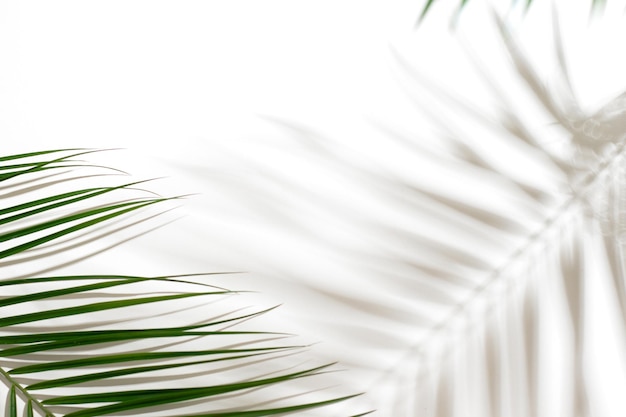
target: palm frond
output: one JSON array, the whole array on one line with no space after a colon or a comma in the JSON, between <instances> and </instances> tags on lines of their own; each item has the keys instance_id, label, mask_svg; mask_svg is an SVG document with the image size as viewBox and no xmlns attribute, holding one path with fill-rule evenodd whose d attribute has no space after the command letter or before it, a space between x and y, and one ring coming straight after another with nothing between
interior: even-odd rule
<instances>
[{"instance_id":1,"label":"palm frond","mask_svg":"<svg viewBox=\"0 0 626 417\"><path fill-rule=\"evenodd\" d=\"M0 212L0 267L2 273L0 307L3 311L0 321L0 378L8 388L7 400L0 410L6 416L98 416L127 412L149 415L224 416L259 416L284 415L332 405L355 397L351 395L330 397L305 391L293 394L295 399L281 397L281 388L295 381L327 374L333 364L307 365L292 357L306 346L279 342L290 335L265 331L230 329L267 313L274 308L242 314L232 301L232 296L243 293L208 284L197 275L147 277L112 275L11 276L14 265L37 263L47 256L68 255L67 248L50 250L51 246L72 242L76 235L85 240L96 226L106 226L136 212L146 217L146 209L177 199L152 195L136 187L146 181L125 182L120 185L76 188L80 178L72 175L49 182L48 171L92 167L74 159L94 151L63 149L0 157L0 179L6 192ZM189 309L196 313L195 323L189 323ZM222 306L214 307L216 298Z\"/></svg>"}]
</instances>

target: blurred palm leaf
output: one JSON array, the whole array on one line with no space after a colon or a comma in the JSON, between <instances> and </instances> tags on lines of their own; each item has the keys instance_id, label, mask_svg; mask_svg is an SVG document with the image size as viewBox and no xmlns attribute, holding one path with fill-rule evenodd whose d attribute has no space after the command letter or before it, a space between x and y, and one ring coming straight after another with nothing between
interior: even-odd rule
<instances>
[{"instance_id":1,"label":"blurred palm leaf","mask_svg":"<svg viewBox=\"0 0 626 417\"><path fill-rule=\"evenodd\" d=\"M237 292L209 285L198 276L173 276L151 277L109 275L37 276L15 274L18 266L47 263L62 256L66 259L82 243L98 238L106 238L121 227L111 225L120 219L122 230L155 217L146 210L178 199L160 197L136 188L142 181L99 187L78 187L82 178L75 174L77 168L90 166L75 159L93 151L63 149L0 157L0 177L3 204L0 208L0 269L2 273L0 307L3 311L0 321L0 378L8 387L8 394L0 409L3 416L100 416L123 412L146 415L226 416L233 417L283 415L337 403L352 397L348 396L311 400L316 395L295 392L284 398L284 390L271 390L275 386L326 373L330 365L306 366L291 357L304 347L278 342L288 335L254 330L229 330L264 314L268 309L242 314L235 304L223 302ZM192 309L198 316L192 324L184 313ZM140 221L128 222L129 214L141 213ZM207 304L222 300L207 312Z\"/></svg>"},{"instance_id":2,"label":"blurred palm leaf","mask_svg":"<svg viewBox=\"0 0 626 417\"><path fill-rule=\"evenodd\" d=\"M312 253L310 269L285 260L270 273L292 277L299 273L298 283L306 288L306 297L323 304L328 316L310 318L311 323L322 322L336 346L351 346L339 360L361 370L381 414L391 416L566 416L622 415L626 407L621 394L626 387L626 357L623 349L626 331L626 277L624 273L625 159L626 104L623 93L591 110L577 100L556 18L554 24L553 50L556 72L543 76L501 16L494 17L495 38L501 39L507 73L494 73L473 55L483 86L479 94L489 93L491 107L480 108L480 97L465 99L422 73L423 57L416 56L417 66L398 56L403 72L411 76L415 93L411 97L436 131L431 141L422 125L407 133L383 125L379 147L371 151L330 139L307 127L279 120L272 120L300 140L276 160L266 161L250 155L244 162L256 175L232 179L225 187L249 197L256 192L255 206L282 220L285 234L297 235ZM338 279L321 280L316 257L328 259L329 264L345 273ZM503 88L498 80L510 81Z\"/></svg>"},{"instance_id":3,"label":"blurred palm leaf","mask_svg":"<svg viewBox=\"0 0 626 417\"><path fill-rule=\"evenodd\" d=\"M420 15L418 20L418 24L422 22L433 6L438 0L427 0L421 10ZM592 11L597 12L602 10L605 6L607 0L591 0ZM460 0L460 3L458 7L457 14L469 3L469 0ZM525 0L525 7L528 8L533 4L533 0ZM510 5L514 6L519 0L512 0Z\"/></svg>"}]
</instances>

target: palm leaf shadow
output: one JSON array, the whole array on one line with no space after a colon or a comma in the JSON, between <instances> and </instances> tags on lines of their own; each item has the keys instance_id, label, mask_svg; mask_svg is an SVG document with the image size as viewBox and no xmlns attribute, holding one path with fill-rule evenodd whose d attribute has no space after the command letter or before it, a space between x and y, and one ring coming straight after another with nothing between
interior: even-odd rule
<instances>
[{"instance_id":1,"label":"palm leaf shadow","mask_svg":"<svg viewBox=\"0 0 626 417\"><path fill-rule=\"evenodd\" d=\"M298 284L329 310L344 313L325 316L312 312L310 322L322 323L337 346L360 346L370 339L370 346L352 349L341 361L370 373L369 390L380 389L378 409L387 415L454 416L550 415L547 409L578 416L601 413L603 398L595 387L610 385L588 371L601 362L589 353L595 341L588 327L596 312L590 306L596 291L602 292L605 302L616 307L608 312L616 343L622 343L626 324L626 280L623 257L624 205L624 127L626 111L622 93L590 113L577 101L555 9L552 23L557 85L545 82L501 17L494 13L493 23L518 84L510 90L523 90L534 112L543 118L536 121L520 110L508 87L503 88L476 55L469 54L496 106L489 115L424 76L396 54L399 65L411 77L419 93L411 96L420 113L429 115L439 148L429 145L426 137L412 137L387 126L377 125L389 147L399 148L397 166L391 166L301 125L274 118L270 121L292 135L285 167L313 166L313 177L325 175L343 186L346 197L293 170L286 175L280 164L247 156L244 161L257 175L253 180L230 177L228 185L250 201L260 200L272 219L286 217L279 226L311 243L326 246L333 260L361 277L341 277L346 283L317 279L303 270ZM360 237L346 244L334 242L325 232L331 228ZM288 281L294 268L265 264L270 271ZM394 358L382 364L366 353L373 343L381 352L379 357ZM491 143L510 153L510 165L490 148ZM536 166L546 173L539 182L526 175ZM603 369L618 380L625 375L622 368ZM458 188L437 183L442 178L453 178ZM426 172L410 170L414 166L430 163ZM369 196L358 200L352 189ZM533 162L513 164L515 157ZM374 212L376 204L389 210ZM474 194L462 192L461 188L478 191Z\"/></svg>"}]
</instances>

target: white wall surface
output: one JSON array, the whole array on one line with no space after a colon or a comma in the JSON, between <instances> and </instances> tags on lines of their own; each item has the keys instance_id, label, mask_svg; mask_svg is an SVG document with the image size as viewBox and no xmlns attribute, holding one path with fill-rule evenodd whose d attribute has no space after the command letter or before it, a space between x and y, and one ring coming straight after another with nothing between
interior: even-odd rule
<instances>
[{"instance_id":1,"label":"white wall surface","mask_svg":"<svg viewBox=\"0 0 626 417\"><path fill-rule=\"evenodd\" d=\"M393 325L376 317L377 309L401 307L436 320L438 308L413 303L399 294L376 305L376 295L385 280L359 259L388 237L382 232L368 229L355 219L382 218L406 228L415 226L411 215L370 193L371 184L308 152L320 148L378 172L418 177L440 169L427 157L414 159L391 140L387 128L418 139L427 149L446 149L414 102L429 103L423 89L416 88L392 51L481 110L494 107L460 46L466 44L477 53L498 82L507 90L512 76L484 6L469 5L454 36L447 30L452 6L436 6L422 28L413 28L423 2L406 0L259 1L155 0L0 1L0 154L66 147L125 148L93 156L93 160L128 171L138 178L169 177L154 184L154 189L167 194L197 193L169 218L183 217L166 227L70 267L68 271L153 274L232 270L250 272L219 281L263 292L262 303L285 303L273 317L278 330L296 331L310 341L322 341L315 352L322 357L340 359L349 370L339 378L352 390L370 390L358 407L379 408L379 415L396 417L387 392L398 384L385 379L403 357L403 349L423 335L400 319ZM565 41L577 92L588 109L621 92L626 84L621 9L617 1L602 24L587 24L587 8L560 6ZM524 21L513 13L510 18L544 75L554 69L548 2L538 1ZM460 194L485 195L491 192L479 182L470 187L444 172L425 176L424 186L445 187ZM356 293L372 301L371 311L352 310L318 292L320 288L330 293ZM539 170L532 161L509 161L527 168L529 182L540 183L553 173ZM520 94L513 99L525 113L529 99ZM501 201L503 209L517 210L515 198ZM493 154L505 157L511 150L504 147ZM422 232L440 225L420 224ZM439 114L444 111L433 106L426 109Z\"/></svg>"}]
</instances>

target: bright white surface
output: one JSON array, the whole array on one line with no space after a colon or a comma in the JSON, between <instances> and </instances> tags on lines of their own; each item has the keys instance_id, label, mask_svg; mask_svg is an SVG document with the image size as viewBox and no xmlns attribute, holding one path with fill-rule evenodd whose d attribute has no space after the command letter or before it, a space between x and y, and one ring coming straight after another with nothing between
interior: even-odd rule
<instances>
[{"instance_id":1,"label":"bright white surface","mask_svg":"<svg viewBox=\"0 0 626 417\"><path fill-rule=\"evenodd\" d=\"M327 307L325 299L312 293L305 284L322 282L327 290L361 292L376 302L376 289L362 285L368 267L359 270L335 251L335 246L367 253L378 237L345 221L362 215L380 215L411 228L411 219L393 214L364 190L353 188L358 179L342 182L341 176L314 160L308 165L290 157L310 144L306 140L272 121L278 119L330 136L337 151L349 156L359 155L405 175L427 172L436 163L425 159L420 166L402 158L401 150L388 148L384 133L372 128L372 121L412 134L426 135L422 118L404 92L412 87L392 55L390 46L427 74L484 108L490 104L446 25L450 9L436 8L420 32L411 30L421 4L410 0L346 1L121 1L7 1L0 3L0 142L3 154L55 147L122 147L129 150L101 157L107 164L127 170L138 177L170 176L156 187L164 193L203 193L184 204L185 219L82 264L76 269L110 267L110 272L152 274L244 269L252 274L236 279L236 287L260 290L271 302L284 302L283 315L276 315L276 325L324 342L319 351L328 356L351 357L347 350L358 345L347 367L373 362L375 368L341 376L359 389L369 388L378 378L377 372L398 361L384 352L421 336L400 319L387 338L372 340L367 330L377 326L375 307L362 317L363 329L353 329L354 340L342 338L342 319L349 323L353 310ZM623 89L626 66L618 17L606 18L607 24L583 30L586 9L573 8L564 25L573 74L582 102L591 107ZM305 233L290 225L288 217L262 211L264 205L253 194L230 185L231 174L251 185L262 183L257 166L267 165L307 186L320 201L335 200L354 208L347 212L323 209L308 201L294 206L307 222ZM507 60L499 55L479 7L469 6L459 29L493 74L501 75ZM548 74L554 64L549 45L550 33L540 24L549 7L538 4L520 26L533 60ZM427 316L438 313L398 296L393 305ZM471 195L477 188L459 187L453 177L440 176L435 185ZM391 415L383 402L384 386L379 397L374 389L363 404L381 408L380 416ZM541 182L543 176L529 169L529 181ZM277 188L274 195L290 195L290 190ZM513 196L502 207L516 209ZM500 83L507 89L508 79L503 74Z\"/></svg>"}]
</instances>

